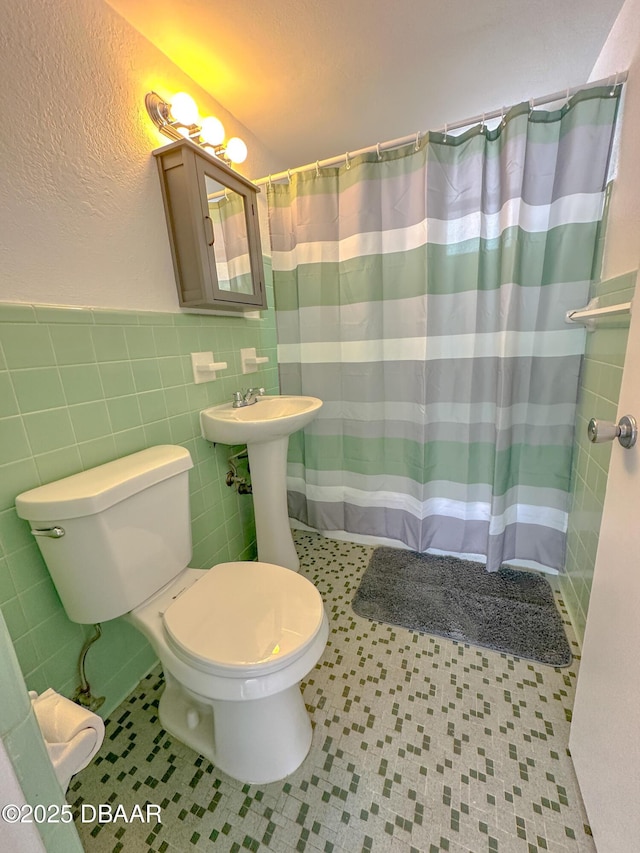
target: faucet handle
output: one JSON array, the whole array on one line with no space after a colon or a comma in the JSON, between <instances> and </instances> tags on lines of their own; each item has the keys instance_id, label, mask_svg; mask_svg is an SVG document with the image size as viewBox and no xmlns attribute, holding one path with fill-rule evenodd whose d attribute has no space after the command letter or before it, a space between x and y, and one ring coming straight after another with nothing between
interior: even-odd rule
<instances>
[{"instance_id":1,"label":"faucet handle","mask_svg":"<svg viewBox=\"0 0 640 853\"><path fill-rule=\"evenodd\" d=\"M242 402L243 398L243 395L241 391L234 391L232 395L232 402L236 403L241 402Z\"/></svg>"}]
</instances>

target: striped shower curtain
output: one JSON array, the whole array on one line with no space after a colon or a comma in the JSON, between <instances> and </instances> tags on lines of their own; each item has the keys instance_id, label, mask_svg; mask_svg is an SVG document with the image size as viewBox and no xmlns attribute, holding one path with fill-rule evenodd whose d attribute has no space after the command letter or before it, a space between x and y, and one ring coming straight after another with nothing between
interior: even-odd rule
<instances>
[{"instance_id":1,"label":"striped shower curtain","mask_svg":"<svg viewBox=\"0 0 640 853\"><path fill-rule=\"evenodd\" d=\"M209 213L213 228L216 256L216 266L219 289L248 294L253 293L253 283L251 271L244 198L238 193L226 190L209 196Z\"/></svg>"},{"instance_id":2,"label":"striped shower curtain","mask_svg":"<svg viewBox=\"0 0 640 853\"><path fill-rule=\"evenodd\" d=\"M295 173L287 183L268 187L281 387L282 393L315 395L325 401L318 420L291 438L288 468L289 514L319 530L338 530L393 539L417 551L437 550L482 556L491 571L510 559L531 560L555 569L563 569L577 386L586 332L565 322L565 311L585 304L593 274L618 97L607 88L581 92L560 110L531 112L526 104L512 109L498 128L476 127L457 137L432 134L405 149L363 155L337 168Z\"/></svg>"}]
</instances>

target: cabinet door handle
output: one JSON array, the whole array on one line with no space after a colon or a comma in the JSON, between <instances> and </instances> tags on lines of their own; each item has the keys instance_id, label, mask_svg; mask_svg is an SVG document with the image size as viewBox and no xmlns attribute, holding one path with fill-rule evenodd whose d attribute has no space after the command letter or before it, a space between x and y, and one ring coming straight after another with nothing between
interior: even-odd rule
<instances>
[{"instance_id":1,"label":"cabinet door handle","mask_svg":"<svg viewBox=\"0 0 640 853\"><path fill-rule=\"evenodd\" d=\"M213 246L215 241L215 237L213 223L211 218L208 215L204 217L205 223L208 223L208 227L209 233L208 237L207 242L209 246ZM207 230L206 225L204 230Z\"/></svg>"}]
</instances>

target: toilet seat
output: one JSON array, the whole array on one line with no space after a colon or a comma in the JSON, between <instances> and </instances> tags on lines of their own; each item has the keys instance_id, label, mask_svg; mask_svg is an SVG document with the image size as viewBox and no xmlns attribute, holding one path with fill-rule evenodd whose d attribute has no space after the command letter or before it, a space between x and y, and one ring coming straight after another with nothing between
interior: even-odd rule
<instances>
[{"instance_id":1,"label":"toilet seat","mask_svg":"<svg viewBox=\"0 0 640 853\"><path fill-rule=\"evenodd\" d=\"M267 563L239 561L216 565L184 591L164 610L163 623L167 642L176 655L191 666L214 675L243 678L271 673L291 664L304 653L322 628L324 615L322 598L313 584L301 575L279 566Z\"/></svg>"}]
</instances>

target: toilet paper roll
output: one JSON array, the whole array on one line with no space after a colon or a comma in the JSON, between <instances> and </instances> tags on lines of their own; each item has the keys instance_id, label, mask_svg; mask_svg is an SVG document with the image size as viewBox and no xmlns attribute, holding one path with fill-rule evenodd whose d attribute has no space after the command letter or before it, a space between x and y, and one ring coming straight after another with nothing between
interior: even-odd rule
<instances>
[{"instance_id":1,"label":"toilet paper roll","mask_svg":"<svg viewBox=\"0 0 640 853\"><path fill-rule=\"evenodd\" d=\"M101 746L104 736L104 723L99 716L49 689L39 696L30 691L32 706L57 777L63 789L66 790L72 776L88 765Z\"/></svg>"},{"instance_id":2,"label":"toilet paper roll","mask_svg":"<svg viewBox=\"0 0 640 853\"><path fill-rule=\"evenodd\" d=\"M62 696L51 689L34 698L31 693L33 709L45 740L49 743L63 743L69 741L78 734L86 729L94 729L101 743L104 736L104 723L98 715Z\"/></svg>"},{"instance_id":3,"label":"toilet paper roll","mask_svg":"<svg viewBox=\"0 0 640 853\"><path fill-rule=\"evenodd\" d=\"M88 765L100 746L100 741L96 745L95 731L87 729L74 737L68 743L52 744L45 742L57 778L62 788L66 791L73 776Z\"/></svg>"}]
</instances>

